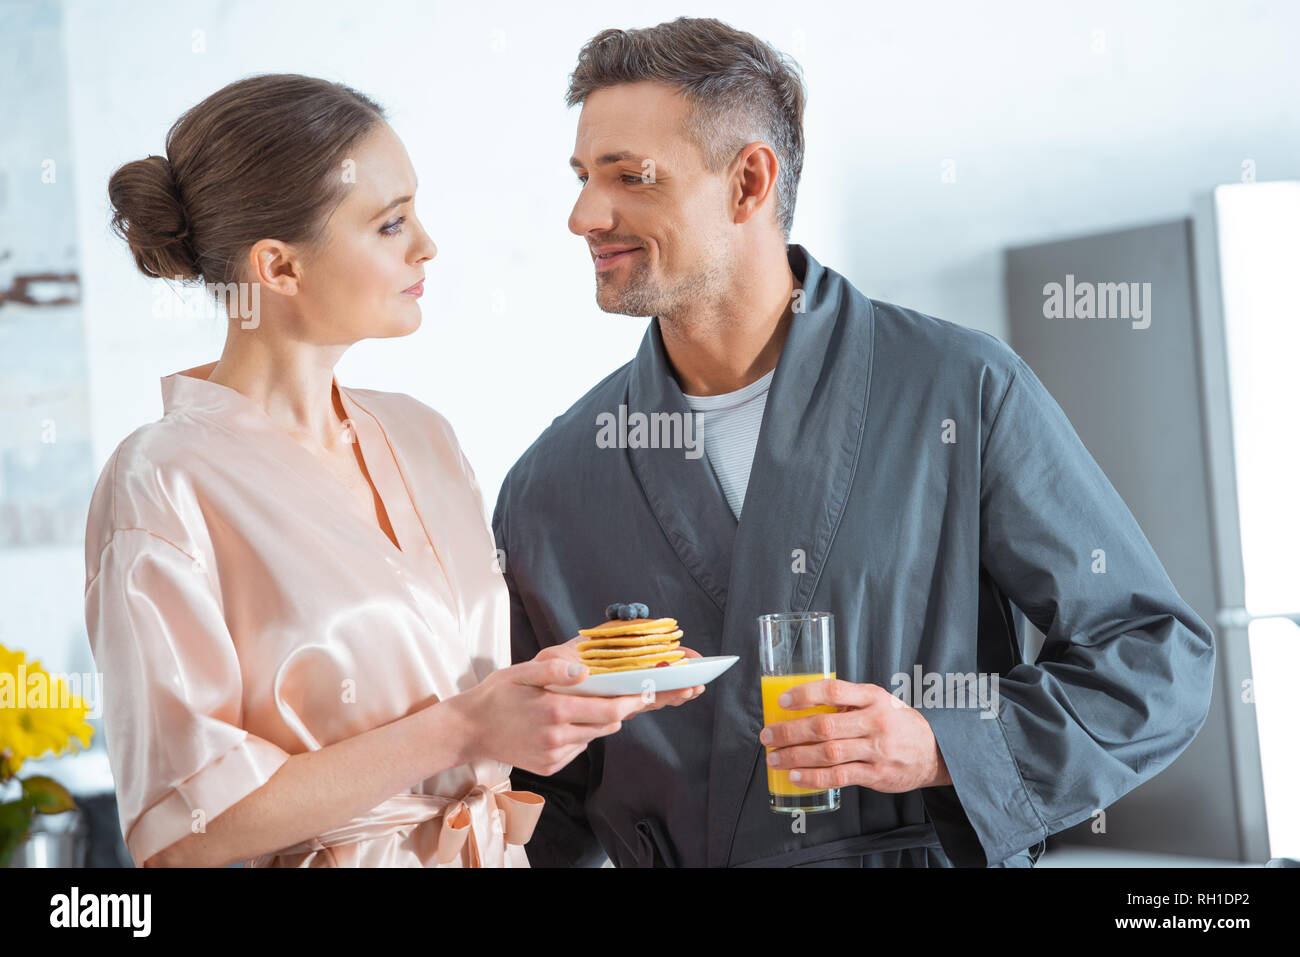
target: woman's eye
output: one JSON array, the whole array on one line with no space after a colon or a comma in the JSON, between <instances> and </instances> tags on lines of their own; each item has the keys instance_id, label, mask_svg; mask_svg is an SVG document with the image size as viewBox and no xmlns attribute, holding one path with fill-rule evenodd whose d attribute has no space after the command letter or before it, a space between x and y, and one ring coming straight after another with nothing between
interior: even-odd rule
<instances>
[{"instance_id":1,"label":"woman's eye","mask_svg":"<svg viewBox=\"0 0 1300 957\"><path fill-rule=\"evenodd\" d=\"M401 232L400 227L405 222L405 217L400 217L381 228L380 232L386 235L395 235Z\"/></svg>"}]
</instances>

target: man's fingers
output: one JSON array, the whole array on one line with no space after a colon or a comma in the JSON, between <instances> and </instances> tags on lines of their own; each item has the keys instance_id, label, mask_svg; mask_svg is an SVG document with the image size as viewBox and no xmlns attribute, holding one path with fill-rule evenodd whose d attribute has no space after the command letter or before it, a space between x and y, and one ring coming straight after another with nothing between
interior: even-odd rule
<instances>
[{"instance_id":1,"label":"man's fingers","mask_svg":"<svg viewBox=\"0 0 1300 957\"><path fill-rule=\"evenodd\" d=\"M800 787L816 789L841 788L855 785L871 787L881 779L877 767L867 762L852 762L824 768L803 768L791 769L791 781Z\"/></svg>"},{"instance_id":2,"label":"man's fingers","mask_svg":"<svg viewBox=\"0 0 1300 957\"><path fill-rule=\"evenodd\" d=\"M881 693L888 695L879 685L855 683L839 679L825 679L795 685L782 694L778 700L778 706L788 711L798 711L817 706L830 705L851 708L863 708L879 702Z\"/></svg>"},{"instance_id":3,"label":"man's fingers","mask_svg":"<svg viewBox=\"0 0 1300 957\"><path fill-rule=\"evenodd\" d=\"M870 738L838 738L819 743L800 745L773 750L766 758L768 765L777 769L828 767L854 762L869 762L879 758L879 753Z\"/></svg>"},{"instance_id":4,"label":"man's fingers","mask_svg":"<svg viewBox=\"0 0 1300 957\"><path fill-rule=\"evenodd\" d=\"M867 714L859 709L829 714L819 714L777 722L766 726L760 736L760 742L773 749L808 743L867 736L874 725Z\"/></svg>"}]
</instances>

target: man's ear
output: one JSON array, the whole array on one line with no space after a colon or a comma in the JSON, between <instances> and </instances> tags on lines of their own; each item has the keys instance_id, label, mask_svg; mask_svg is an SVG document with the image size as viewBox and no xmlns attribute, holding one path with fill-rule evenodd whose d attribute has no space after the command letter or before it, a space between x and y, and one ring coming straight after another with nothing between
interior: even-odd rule
<instances>
[{"instance_id":1,"label":"man's ear","mask_svg":"<svg viewBox=\"0 0 1300 957\"><path fill-rule=\"evenodd\" d=\"M754 142L744 146L733 162L731 169L733 221L738 224L746 222L767 203L775 188L779 165L774 152L770 146L762 142Z\"/></svg>"}]
</instances>

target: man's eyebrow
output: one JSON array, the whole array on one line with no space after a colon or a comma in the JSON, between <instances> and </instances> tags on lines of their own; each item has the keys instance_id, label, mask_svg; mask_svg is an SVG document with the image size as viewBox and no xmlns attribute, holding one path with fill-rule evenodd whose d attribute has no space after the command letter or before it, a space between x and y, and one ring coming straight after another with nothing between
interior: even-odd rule
<instances>
[{"instance_id":1,"label":"man's eyebrow","mask_svg":"<svg viewBox=\"0 0 1300 957\"><path fill-rule=\"evenodd\" d=\"M604 154L597 158L594 165L599 166L607 165L628 160L636 161L639 157L627 150ZM582 168L585 166L575 155L570 159L569 163L572 168Z\"/></svg>"}]
</instances>

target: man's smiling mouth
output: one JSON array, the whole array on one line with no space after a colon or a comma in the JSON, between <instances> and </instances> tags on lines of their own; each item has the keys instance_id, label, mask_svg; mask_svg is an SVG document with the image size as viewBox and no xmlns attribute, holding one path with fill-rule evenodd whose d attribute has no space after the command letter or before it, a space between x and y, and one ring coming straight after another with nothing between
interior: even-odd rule
<instances>
[{"instance_id":1,"label":"man's smiling mouth","mask_svg":"<svg viewBox=\"0 0 1300 957\"><path fill-rule=\"evenodd\" d=\"M641 247L607 247L600 250L593 249L594 260L597 270L606 269L626 260L636 253L641 251Z\"/></svg>"}]
</instances>

